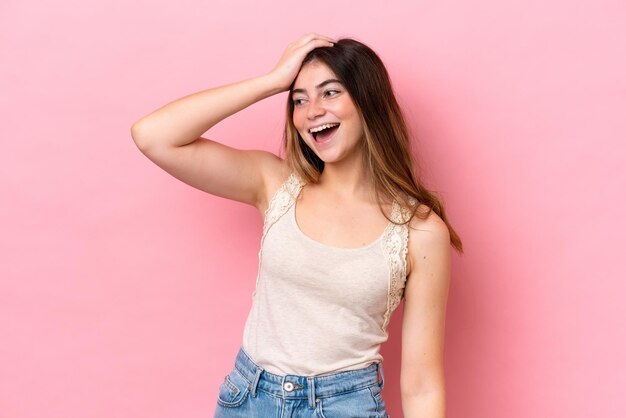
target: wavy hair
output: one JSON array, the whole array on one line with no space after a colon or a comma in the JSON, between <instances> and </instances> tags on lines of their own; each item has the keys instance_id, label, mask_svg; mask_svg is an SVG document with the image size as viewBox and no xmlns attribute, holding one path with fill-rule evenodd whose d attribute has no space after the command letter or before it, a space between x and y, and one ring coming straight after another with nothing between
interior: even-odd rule
<instances>
[{"instance_id":1,"label":"wavy hair","mask_svg":"<svg viewBox=\"0 0 626 418\"><path fill-rule=\"evenodd\" d=\"M364 132L364 139L361 143L364 164L374 184L378 204L384 216L392 222L382 209L381 198L394 199L403 207L412 213L407 223L415 216L425 220L433 210L445 223L449 231L451 245L460 253L463 253L462 242L447 218L442 200L435 192L428 190L416 174L417 164L410 150L410 137L405 120L395 97L387 71L382 61L372 49L360 42L352 39L345 38L339 40L331 47L323 47L312 50L304 59L302 65L315 61L323 63L335 74L354 102L360 117ZM317 183L324 168L324 163L304 141L295 127L293 121L294 104L291 98L292 84L289 90L282 147L288 164L305 182ZM429 208L426 212L418 211L419 204L412 205L411 198Z\"/></svg>"}]
</instances>

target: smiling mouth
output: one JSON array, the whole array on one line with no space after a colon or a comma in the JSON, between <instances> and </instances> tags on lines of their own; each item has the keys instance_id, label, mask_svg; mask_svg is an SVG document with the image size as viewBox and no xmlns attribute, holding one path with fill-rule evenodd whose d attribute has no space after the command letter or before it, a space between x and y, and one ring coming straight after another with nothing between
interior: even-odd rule
<instances>
[{"instance_id":1,"label":"smiling mouth","mask_svg":"<svg viewBox=\"0 0 626 418\"><path fill-rule=\"evenodd\" d=\"M329 123L316 128L311 129L309 132L313 137L315 141L322 141L328 138L333 135L333 134L338 128L340 124L338 123Z\"/></svg>"}]
</instances>

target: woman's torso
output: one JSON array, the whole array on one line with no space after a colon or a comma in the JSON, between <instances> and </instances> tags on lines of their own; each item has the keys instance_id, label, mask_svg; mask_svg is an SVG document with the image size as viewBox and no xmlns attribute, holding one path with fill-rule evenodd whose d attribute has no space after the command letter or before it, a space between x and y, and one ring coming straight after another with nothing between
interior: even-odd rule
<instances>
[{"instance_id":1,"label":"woman's torso","mask_svg":"<svg viewBox=\"0 0 626 418\"><path fill-rule=\"evenodd\" d=\"M312 193L308 196L310 206L300 206L300 196L307 186L295 173L275 191L265 212L264 230L259 253L259 273L253 297L253 303L244 331L244 347L254 360L271 372L278 374L316 375L360 368L383 359L378 350L387 337L386 327L403 291L406 274L407 227L389 222L381 213L385 225L369 225L373 236L362 234L355 240L322 241L329 237L333 239L350 233L350 228L361 225L354 220L364 222L372 213L355 205L351 206L356 215L341 218L323 210L333 210L333 204L321 209L315 207L319 197ZM298 222L305 224L312 219L301 216L301 208L322 210L313 213L321 219L329 216L328 224L309 222L310 230L303 230ZM393 203L390 214L396 222L401 221L402 214L398 205ZM330 235L318 230L325 227L335 228Z\"/></svg>"}]
</instances>

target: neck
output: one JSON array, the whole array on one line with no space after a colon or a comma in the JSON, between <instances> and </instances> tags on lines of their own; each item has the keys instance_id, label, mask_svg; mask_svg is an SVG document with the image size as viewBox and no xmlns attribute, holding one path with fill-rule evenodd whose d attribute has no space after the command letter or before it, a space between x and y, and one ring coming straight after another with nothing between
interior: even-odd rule
<instances>
[{"instance_id":1,"label":"neck","mask_svg":"<svg viewBox=\"0 0 626 418\"><path fill-rule=\"evenodd\" d=\"M375 200L375 190L373 180L364 166L360 153L359 153L349 160L344 160L338 163L326 163L323 171L320 176L318 185L340 198L353 199L357 199L371 201Z\"/></svg>"}]
</instances>

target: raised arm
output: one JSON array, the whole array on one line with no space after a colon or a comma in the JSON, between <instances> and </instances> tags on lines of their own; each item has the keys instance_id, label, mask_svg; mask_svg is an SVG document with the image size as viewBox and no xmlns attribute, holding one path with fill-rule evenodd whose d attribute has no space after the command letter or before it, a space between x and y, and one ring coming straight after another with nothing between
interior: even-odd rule
<instances>
[{"instance_id":1,"label":"raised arm","mask_svg":"<svg viewBox=\"0 0 626 418\"><path fill-rule=\"evenodd\" d=\"M218 122L258 101L277 93L287 90L299 71L302 61L308 52L317 47L332 46L332 39L318 34L308 34L289 45L274 69L265 75L188 95L159 108L133 124L131 134L137 146L143 154L160 167L183 182L211 194L253 205L263 211L268 199L267 187L270 177L285 177L288 170L283 160L269 152L257 150L239 150L200 136Z\"/></svg>"}]
</instances>

